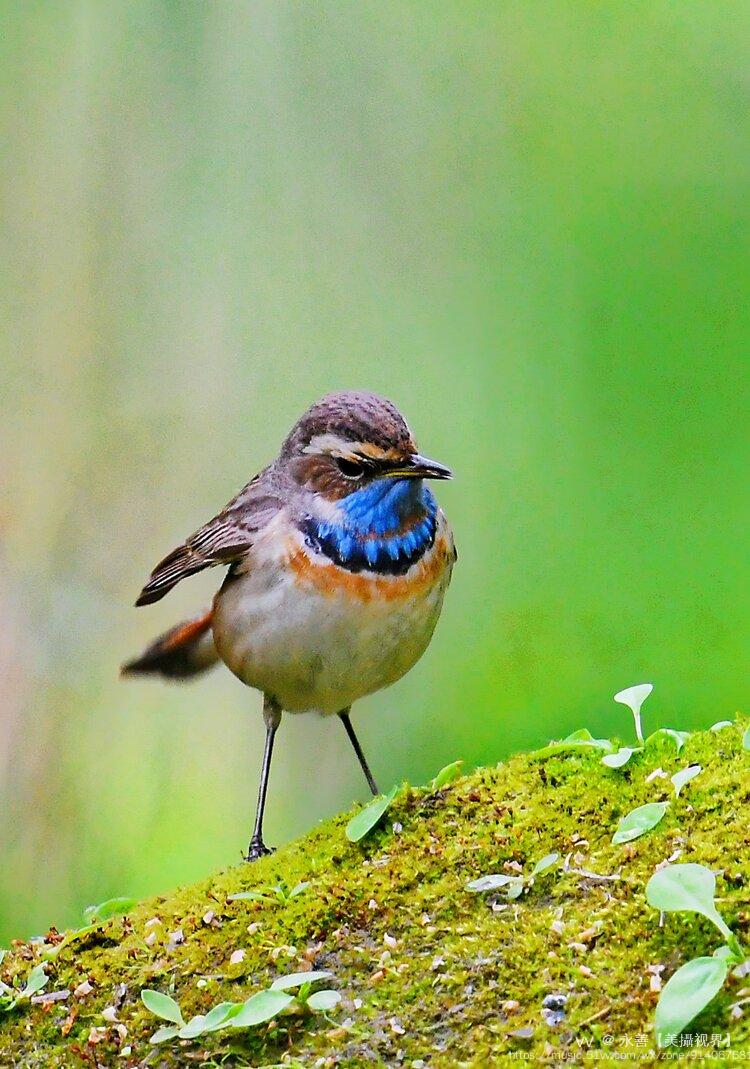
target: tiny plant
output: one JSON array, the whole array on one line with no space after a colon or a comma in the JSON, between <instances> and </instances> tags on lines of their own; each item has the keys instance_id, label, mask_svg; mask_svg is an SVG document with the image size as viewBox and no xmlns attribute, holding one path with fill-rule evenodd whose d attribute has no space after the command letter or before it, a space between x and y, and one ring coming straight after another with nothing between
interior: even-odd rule
<instances>
[{"instance_id":1,"label":"tiny plant","mask_svg":"<svg viewBox=\"0 0 750 1069\"><path fill-rule=\"evenodd\" d=\"M721 934L725 941L712 955L693 959L682 966L672 975L661 992L655 1015L655 1028L658 1046L663 1047L671 1045L697 1014L701 1012L721 989L731 968L745 960L745 954L738 940L716 908L715 899L716 882L713 874L707 867L697 864L687 863L669 865L654 874L646 886L646 897L649 904L663 912L696 912L710 920Z\"/></svg>"},{"instance_id":2,"label":"tiny plant","mask_svg":"<svg viewBox=\"0 0 750 1069\"><path fill-rule=\"evenodd\" d=\"M337 1005L341 998L339 992L329 989L312 992L315 983L329 978L333 975L325 970L291 974L277 978L267 989L257 992L245 1001L240 1003L220 1002L204 1015L197 1015L185 1022L180 1006L174 999L164 993L149 989L141 990L141 1001L150 1012L168 1023L158 1029L151 1037L151 1044L158 1044L174 1038L190 1039L225 1029L241 1029L253 1027L270 1021L281 1013L326 1013ZM288 993L296 988L296 994Z\"/></svg>"},{"instance_id":3,"label":"tiny plant","mask_svg":"<svg viewBox=\"0 0 750 1069\"><path fill-rule=\"evenodd\" d=\"M459 759L445 766L425 785L425 789L433 793L439 790L453 782L460 775L463 761Z\"/></svg>"},{"instance_id":4,"label":"tiny plant","mask_svg":"<svg viewBox=\"0 0 750 1069\"><path fill-rule=\"evenodd\" d=\"M401 788L396 784L387 794L377 796L353 817L349 822L346 829L346 835L350 842L358 842L369 834L379 822L392 803Z\"/></svg>"},{"instance_id":5,"label":"tiny plant","mask_svg":"<svg viewBox=\"0 0 750 1069\"><path fill-rule=\"evenodd\" d=\"M614 700L629 707L633 715L636 735L638 742L644 743L641 721L641 708L645 700L653 690L653 685L649 683L644 683L627 688L614 695Z\"/></svg>"},{"instance_id":6,"label":"tiny plant","mask_svg":"<svg viewBox=\"0 0 750 1069\"><path fill-rule=\"evenodd\" d=\"M46 986L48 979L42 963L32 969L23 988L19 992L2 984L0 989L0 1013L8 1013L24 1002L29 1000Z\"/></svg>"},{"instance_id":7,"label":"tiny plant","mask_svg":"<svg viewBox=\"0 0 750 1069\"><path fill-rule=\"evenodd\" d=\"M137 903L137 899L129 897L116 897L107 900L97 905L93 905L86 908L83 913L84 919L91 926L128 913Z\"/></svg>"},{"instance_id":8,"label":"tiny plant","mask_svg":"<svg viewBox=\"0 0 750 1069\"><path fill-rule=\"evenodd\" d=\"M537 759L545 758L566 751L572 751L589 748L599 749L609 753L616 749L610 739L596 738L585 728L576 731L561 740L550 742L547 746L532 752L529 757Z\"/></svg>"},{"instance_id":9,"label":"tiny plant","mask_svg":"<svg viewBox=\"0 0 750 1069\"><path fill-rule=\"evenodd\" d=\"M127 913L136 905L138 900L130 897L114 897L99 904L86 907L83 912L84 926L69 931L61 941L46 951L45 955L48 959L54 957L73 942L84 937L96 929L98 925Z\"/></svg>"},{"instance_id":10,"label":"tiny plant","mask_svg":"<svg viewBox=\"0 0 750 1069\"><path fill-rule=\"evenodd\" d=\"M472 881L466 885L467 890L478 893L504 889L508 899L513 900L519 898L522 893L533 885L535 878L541 875L556 865L559 860L559 854L554 852L544 856L535 864L528 875L523 874L511 875L503 873L489 874Z\"/></svg>"},{"instance_id":11,"label":"tiny plant","mask_svg":"<svg viewBox=\"0 0 750 1069\"><path fill-rule=\"evenodd\" d=\"M605 754L600 761L608 767L615 769L623 768L635 754L642 752L642 747L635 748L621 747L614 753Z\"/></svg>"},{"instance_id":12,"label":"tiny plant","mask_svg":"<svg viewBox=\"0 0 750 1069\"><path fill-rule=\"evenodd\" d=\"M647 745L662 739L673 742L676 747L678 753L680 752L691 733L668 728L660 728L649 736L646 741Z\"/></svg>"},{"instance_id":13,"label":"tiny plant","mask_svg":"<svg viewBox=\"0 0 750 1069\"><path fill-rule=\"evenodd\" d=\"M623 844L638 838L658 825L666 813L669 802L653 802L638 807L627 814L620 821L612 839L613 844Z\"/></svg>"},{"instance_id":14,"label":"tiny plant","mask_svg":"<svg viewBox=\"0 0 750 1069\"><path fill-rule=\"evenodd\" d=\"M282 880L279 884L265 887L258 891L248 891L238 893L228 896L228 901L266 901L284 905L306 891L310 885L310 881L301 881L290 889Z\"/></svg>"},{"instance_id":15,"label":"tiny plant","mask_svg":"<svg viewBox=\"0 0 750 1069\"><path fill-rule=\"evenodd\" d=\"M702 772L702 766L698 764L694 764L681 769L670 777L675 791L675 796L678 797L682 789L698 775Z\"/></svg>"}]
</instances>

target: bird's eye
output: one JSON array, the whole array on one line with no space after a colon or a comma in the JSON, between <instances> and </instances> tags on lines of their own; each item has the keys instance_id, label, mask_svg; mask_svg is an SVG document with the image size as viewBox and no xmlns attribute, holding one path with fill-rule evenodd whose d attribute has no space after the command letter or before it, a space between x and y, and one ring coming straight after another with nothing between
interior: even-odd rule
<instances>
[{"instance_id":1,"label":"bird's eye","mask_svg":"<svg viewBox=\"0 0 750 1069\"><path fill-rule=\"evenodd\" d=\"M353 480L360 479L363 475L365 470L364 465L355 461L340 457L336 459L336 463L341 473L345 478Z\"/></svg>"}]
</instances>

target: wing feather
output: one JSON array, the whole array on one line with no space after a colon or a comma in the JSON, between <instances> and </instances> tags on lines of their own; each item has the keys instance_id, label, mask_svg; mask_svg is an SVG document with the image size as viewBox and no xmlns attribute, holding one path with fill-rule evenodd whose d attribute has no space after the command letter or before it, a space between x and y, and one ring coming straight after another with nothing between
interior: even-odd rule
<instances>
[{"instance_id":1,"label":"wing feather","mask_svg":"<svg viewBox=\"0 0 750 1069\"><path fill-rule=\"evenodd\" d=\"M263 481L264 472L253 480L218 514L195 532L157 564L136 601L137 606L150 604L161 599L181 580L208 567L228 564L244 556L252 546L256 535L276 514L283 503L278 493L270 491Z\"/></svg>"}]
</instances>

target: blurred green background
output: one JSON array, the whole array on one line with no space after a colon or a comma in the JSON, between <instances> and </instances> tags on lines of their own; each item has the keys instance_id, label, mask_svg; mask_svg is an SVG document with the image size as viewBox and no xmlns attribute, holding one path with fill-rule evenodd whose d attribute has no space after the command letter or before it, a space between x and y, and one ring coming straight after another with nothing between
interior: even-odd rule
<instances>
[{"instance_id":1,"label":"blurred green background","mask_svg":"<svg viewBox=\"0 0 750 1069\"><path fill-rule=\"evenodd\" d=\"M361 702L354 718L380 783L421 780L459 756L471 767L580 727L629 733L628 712L610 701L614 690L649 678L657 687L644 712L647 726L699 727L734 714L746 698L748 633L748 340L750 324L750 9L743 3L477 3L100 2L3 4L0 40L2 367L0 371L0 942L78 920L82 906L116 894L146 895L237 861L249 835L263 734L259 698L220 669L190 687L118 681L118 664L162 628L207 603L221 576L204 573L153 608L134 611L132 602L155 561L213 513L266 461L307 403L331 388L370 387L402 407L424 450L456 468L456 479L438 493L454 524L461 556L435 641L419 666L396 687ZM307 717L284 720L273 772L266 838L279 844L367 793L340 725Z\"/></svg>"}]
</instances>

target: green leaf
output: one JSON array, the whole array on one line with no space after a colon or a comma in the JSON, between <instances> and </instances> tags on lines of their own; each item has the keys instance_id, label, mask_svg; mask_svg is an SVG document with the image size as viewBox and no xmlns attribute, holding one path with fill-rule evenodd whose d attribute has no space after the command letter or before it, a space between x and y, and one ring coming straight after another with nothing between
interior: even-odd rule
<instances>
[{"instance_id":1,"label":"green leaf","mask_svg":"<svg viewBox=\"0 0 750 1069\"><path fill-rule=\"evenodd\" d=\"M671 778L674 788L676 796L679 796L681 790L686 785L702 771L702 766L698 764L687 767L675 773Z\"/></svg>"},{"instance_id":2,"label":"green leaf","mask_svg":"<svg viewBox=\"0 0 750 1069\"><path fill-rule=\"evenodd\" d=\"M395 785L386 795L378 795L349 821L346 830L346 835L350 842L357 842L364 838L377 824L394 800L399 790L399 785Z\"/></svg>"},{"instance_id":3,"label":"green leaf","mask_svg":"<svg viewBox=\"0 0 750 1069\"><path fill-rule=\"evenodd\" d=\"M620 747L616 753L608 754L602 757L601 763L611 768L617 769L625 766L634 754L642 752L642 748L634 748Z\"/></svg>"},{"instance_id":4,"label":"green leaf","mask_svg":"<svg viewBox=\"0 0 750 1069\"><path fill-rule=\"evenodd\" d=\"M543 758L557 753L584 748L595 748L610 752L615 748L610 739L598 739L592 736L588 729L579 729L561 740L551 742L548 746L532 752L529 756L533 758Z\"/></svg>"},{"instance_id":5,"label":"green leaf","mask_svg":"<svg viewBox=\"0 0 750 1069\"><path fill-rule=\"evenodd\" d=\"M646 897L649 904L662 911L691 911L705 914L715 909L714 903L716 882L713 872L703 865L693 863L669 864L653 874L646 885Z\"/></svg>"},{"instance_id":6,"label":"green leaf","mask_svg":"<svg viewBox=\"0 0 750 1069\"><path fill-rule=\"evenodd\" d=\"M521 877L517 877L509 884L506 892L508 899L513 900L519 898L523 891L524 887L524 881Z\"/></svg>"},{"instance_id":7,"label":"green leaf","mask_svg":"<svg viewBox=\"0 0 750 1069\"><path fill-rule=\"evenodd\" d=\"M150 989L142 989L141 994L141 999L145 1007L152 1013L161 1018L183 1027L185 1023L179 1005L169 996L161 992Z\"/></svg>"},{"instance_id":8,"label":"green leaf","mask_svg":"<svg viewBox=\"0 0 750 1069\"><path fill-rule=\"evenodd\" d=\"M228 1021L228 1026L232 1028L240 1028L251 1027L269 1021L289 1006L294 1000L293 996L289 995L282 991L269 989L257 993L242 1004L238 1013L231 1016Z\"/></svg>"},{"instance_id":9,"label":"green leaf","mask_svg":"<svg viewBox=\"0 0 750 1069\"><path fill-rule=\"evenodd\" d=\"M44 988L49 979L44 970L44 964L39 964L32 969L24 987L19 994L19 998L30 998Z\"/></svg>"},{"instance_id":10,"label":"green leaf","mask_svg":"<svg viewBox=\"0 0 750 1069\"><path fill-rule=\"evenodd\" d=\"M429 783L424 788L434 792L453 782L460 774L463 763L463 761L459 759L443 767Z\"/></svg>"},{"instance_id":11,"label":"green leaf","mask_svg":"<svg viewBox=\"0 0 750 1069\"><path fill-rule=\"evenodd\" d=\"M732 727L733 725L731 721L726 720L722 720L715 723L710 727L710 731L716 733L728 727Z\"/></svg>"},{"instance_id":12,"label":"green leaf","mask_svg":"<svg viewBox=\"0 0 750 1069\"><path fill-rule=\"evenodd\" d=\"M691 734L690 733L667 728L660 728L649 736L646 741L646 746L662 737L675 743L678 754Z\"/></svg>"},{"instance_id":13,"label":"green leaf","mask_svg":"<svg viewBox=\"0 0 750 1069\"><path fill-rule=\"evenodd\" d=\"M641 708L643 703L653 690L653 685L649 683L635 685L625 689L614 695L614 700L619 703L627 705L631 710L634 720L636 735L639 742L643 742L643 738L641 722Z\"/></svg>"},{"instance_id":14,"label":"green leaf","mask_svg":"<svg viewBox=\"0 0 750 1069\"><path fill-rule=\"evenodd\" d=\"M196 1015L189 1020L188 1023L181 1028L178 1033L179 1038L184 1039L196 1038L204 1033L204 1027L206 1019L206 1015Z\"/></svg>"},{"instance_id":15,"label":"green leaf","mask_svg":"<svg viewBox=\"0 0 750 1069\"><path fill-rule=\"evenodd\" d=\"M243 1007L243 1003L222 1002L213 1007L206 1015L196 1015L183 1027L178 1031L179 1038L186 1039L194 1038L207 1033L219 1030L227 1026Z\"/></svg>"},{"instance_id":16,"label":"green leaf","mask_svg":"<svg viewBox=\"0 0 750 1069\"><path fill-rule=\"evenodd\" d=\"M614 695L614 700L619 703L627 705L634 712L638 712L646 698L650 695L653 690L653 685L649 683L632 686L621 691Z\"/></svg>"},{"instance_id":17,"label":"green leaf","mask_svg":"<svg viewBox=\"0 0 750 1069\"><path fill-rule=\"evenodd\" d=\"M233 1014L239 1011L243 1003L222 1002L213 1007L205 1016L203 1031L205 1033L217 1030L224 1027Z\"/></svg>"},{"instance_id":18,"label":"green leaf","mask_svg":"<svg viewBox=\"0 0 750 1069\"><path fill-rule=\"evenodd\" d=\"M301 986L307 983L311 984L320 980L332 978L333 974L330 971L320 970L316 971L302 972L294 973L279 977L271 984L270 990L278 991L282 991Z\"/></svg>"},{"instance_id":19,"label":"green leaf","mask_svg":"<svg viewBox=\"0 0 750 1069\"><path fill-rule=\"evenodd\" d=\"M736 938L717 910L714 902L716 883L713 872L705 866L693 863L669 865L652 875L646 887L646 899L651 906L665 912L683 911L696 912L704 916L714 924L733 948L738 945Z\"/></svg>"},{"instance_id":20,"label":"green leaf","mask_svg":"<svg viewBox=\"0 0 750 1069\"><path fill-rule=\"evenodd\" d=\"M712 957L715 957L734 961L735 957L734 951L728 945L723 945L714 950Z\"/></svg>"},{"instance_id":21,"label":"green leaf","mask_svg":"<svg viewBox=\"0 0 750 1069\"><path fill-rule=\"evenodd\" d=\"M667 1046L671 1037L678 1035L711 1001L721 989L726 979L728 965L725 959L713 957L699 957L688 962L675 972L663 988L657 1005L655 1017L655 1029L659 1048Z\"/></svg>"},{"instance_id":22,"label":"green leaf","mask_svg":"<svg viewBox=\"0 0 750 1069\"><path fill-rule=\"evenodd\" d=\"M744 750L750 750L750 725L745 731L743 735L742 744Z\"/></svg>"},{"instance_id":23,"label":"green leaf","mask_svg":"<svg viewBox=\"0 0 750 1069\"><path fill-rule=\"evenodd\" d=\"M289 892L288 897L290 899L295 897L301 894L311 886L311 881L301 881Z\"/></svg>"},{"instance_id":24,"label":"green leaf","mask_svg":"<svg viewBox=\"0 0 750 1069\"><path fill-rule=\"evenodd\" d=\"M309 996L306 1005L316 1012L324 1012L329 1011L335 1008L341 1000L341 995L338 991L330 990L324 990L316 992Z\"/></svg>"},{"instance_id":25,"label":"green leaf","mask_svg":"<svg viewBox=\"0 0 750 1069\"><path fill-rule=\"evenodd\" d=\"M82 914L89 925L103 922L112 918L126 914L137 904L138 900L130 897L116 897L107 900L96 906L88 906Z\"/></svg>"},{"instance_id":26,"label":"green leaf","mask_svg":"<svg viewBox=\"0 0 750 1069\"><path fill-rule=\"evenodd\" d=\"M613 844L622 844L634 840L655 827L662 819L668 807L669 802L655 802L643 805L633 810L621 819L612 840Z\"/></svg>"},{"instance_id":27,"label":"green leaf","mask_svg":"<svg viewBox=\"0 0 750 1069\"><path fill-rule=\"evenodd\" d=\"M489 874L489 875L479 878L467 884L466 889L476 893L496 890L502 888L517 882L523 883L522 877L517 876L513 876L506 874Z\"/></svg>"},{"instance_id":28,"label":"green leaf","mask_svg":"<svg viewBox=\"0 0 750 1069\"><path fill-rule=\"evenodd\" d=\"M539 875L556 864L560 856L556 851L545 856L536 863L532 869L530 874L532 878Z\"/></svg>"},{"instance_id":29,"label":"green leaf","mask_svg":"<svg viewBox=\"0 0 750 1069\"><path fill-rule=\"evenodd\" d=\"M164 1042L177 1036L180 1030L177 1026L160 1027L150 1038L149 1042L152 1044L159 1044Z\"/></svg>"},{"instance_id":30,"label":"green leaf","mask_svg":"<svg viewBox=\"0 0 750 1069\"><path fill-rule=\"evenodd\" d=\"M84 937L88 934L96 929L96 924L90 924L79 929L68 932L62 941L45 951L45 958L52 959L74 942Z\"/></svg>"},{"instance_id":31,"label":"green leaf","mask_svg":"<svg viewBox=\"0 0 750 1069\"><path fill-rule=\"evenodd\" d=\"M268 894L268 893L256 891L246 891L228 896L227 901L233 902L246 900L251 901L261 900L268 901L274 901L274 896Z\"/></svg>"}]
</instances>

